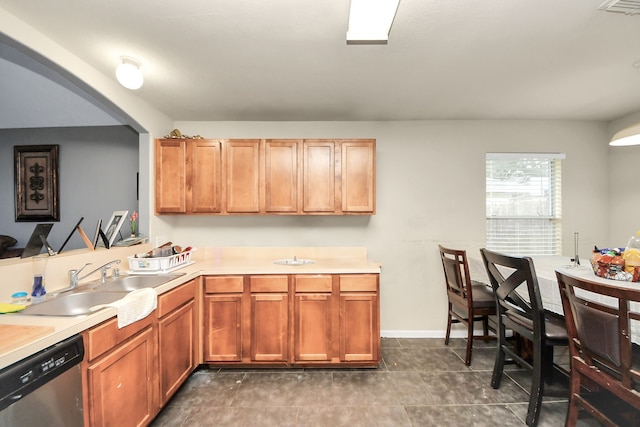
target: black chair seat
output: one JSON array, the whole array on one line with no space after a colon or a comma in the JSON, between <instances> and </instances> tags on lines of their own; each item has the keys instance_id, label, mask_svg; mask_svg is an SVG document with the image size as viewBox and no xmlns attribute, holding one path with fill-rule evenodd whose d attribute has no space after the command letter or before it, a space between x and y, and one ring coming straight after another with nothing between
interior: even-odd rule
<instances>
[{"instance_id":1,"label":"black chair seat","mask_svg":"<svg viewBox=\"0 0 640 427\"><path fill-rule=\"evenodd\" d=\"M553 313L545 312L545 337L549 340L567 345L568 341L567 331L565 321L564 319ZM527 330L531 332L533 331L533 320L518 314L512 310L507 310L505 313L506 317Z\"/></svg>"}]
</instances>

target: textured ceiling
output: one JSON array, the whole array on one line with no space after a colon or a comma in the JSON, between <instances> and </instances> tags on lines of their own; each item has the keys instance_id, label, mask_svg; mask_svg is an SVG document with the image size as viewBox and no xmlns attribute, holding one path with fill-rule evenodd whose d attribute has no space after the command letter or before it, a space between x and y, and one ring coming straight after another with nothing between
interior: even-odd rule
<instances>
[{"instance_id":1,"label":"textured ceiling","mask_svg":"<svg viewBox=\"0 0 640 427\"><path fill-rule=\"evenodd\" d=\"M142 61L146 84L134 94L175 120L405 120L428 119L526 119L611 120L640 111L640 68L632 67L640 58L640 17L596 10L604 0L401 0L387 45L346 45L349 0L109 0L0 0L0 8L29 24L107 76L113 76L120 55L130 55ZM21 89L22 102L30 105L33 86ZM0 110L9 102L3 94ZM35 97L42 96L44 90L39 87ZM8 68L0 62L0 73Z\"/></svg>"}]
</instances>

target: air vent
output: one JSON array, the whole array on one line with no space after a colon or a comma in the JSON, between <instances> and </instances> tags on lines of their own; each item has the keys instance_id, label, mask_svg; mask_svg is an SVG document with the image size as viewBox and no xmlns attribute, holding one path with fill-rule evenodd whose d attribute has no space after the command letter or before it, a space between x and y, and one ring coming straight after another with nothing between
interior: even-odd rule
<instances>
[{"instance_id":1,"label":"air vent","mask_svg":"<svg viewBox=\"0 0 640 427\"><path fill-rule=\"evenodd\" d=\"M640 0L606 0L602 5L598 7L598 10L617 13L623 13L627 15L633 15L640 14Z\"/></svg>"}]
</instances>

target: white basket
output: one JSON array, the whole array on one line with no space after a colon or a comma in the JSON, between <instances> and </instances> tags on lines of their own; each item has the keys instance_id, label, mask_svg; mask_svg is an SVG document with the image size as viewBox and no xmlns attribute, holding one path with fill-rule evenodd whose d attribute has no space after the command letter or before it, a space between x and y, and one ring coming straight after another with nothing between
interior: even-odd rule
<instances>
[{"instance_id":1,"label":"white basket","mask_svg":"<svg viewBox=\"0 0 640 427\"><path fill-rule=\"evenodd\" d=\"M129 270L136 272L157 272L161 273L170 271L190 263L191 255L191 251L188 251L166 257L152 257L140 258L133 256L128 256L129 266Z\"/></svg>"}]
</instances>

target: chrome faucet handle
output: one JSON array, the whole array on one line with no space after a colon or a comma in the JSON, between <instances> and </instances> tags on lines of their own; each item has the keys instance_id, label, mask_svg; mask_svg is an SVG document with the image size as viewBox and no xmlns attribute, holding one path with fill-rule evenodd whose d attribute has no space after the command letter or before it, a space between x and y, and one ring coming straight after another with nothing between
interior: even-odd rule
<instances>
[{"instance_id":1,"label":"chrome faucet handle","mask_svg":"<svg viewBox=\"0 0 640 427\"><path fill-rule=\"evenodd\" d=\"M93 263L86 263L85 265L78 270L76 269L72 269L68 271L69 285L70 288L74 288L78 286L78 280L79 274L83 269L92 264Z\"/></svg>"},{"instance_id":2,"label":"chrome faucet handle","mask_svg":"<svg viewBox=\"0 0 640 427\"><path fill-rule=\"evenodd\" d=\"M105 283L106 282L107 274L108 269L112 267L111 266L109 263L101 268L101 283Z\"/></svg>"}]
</instances>

